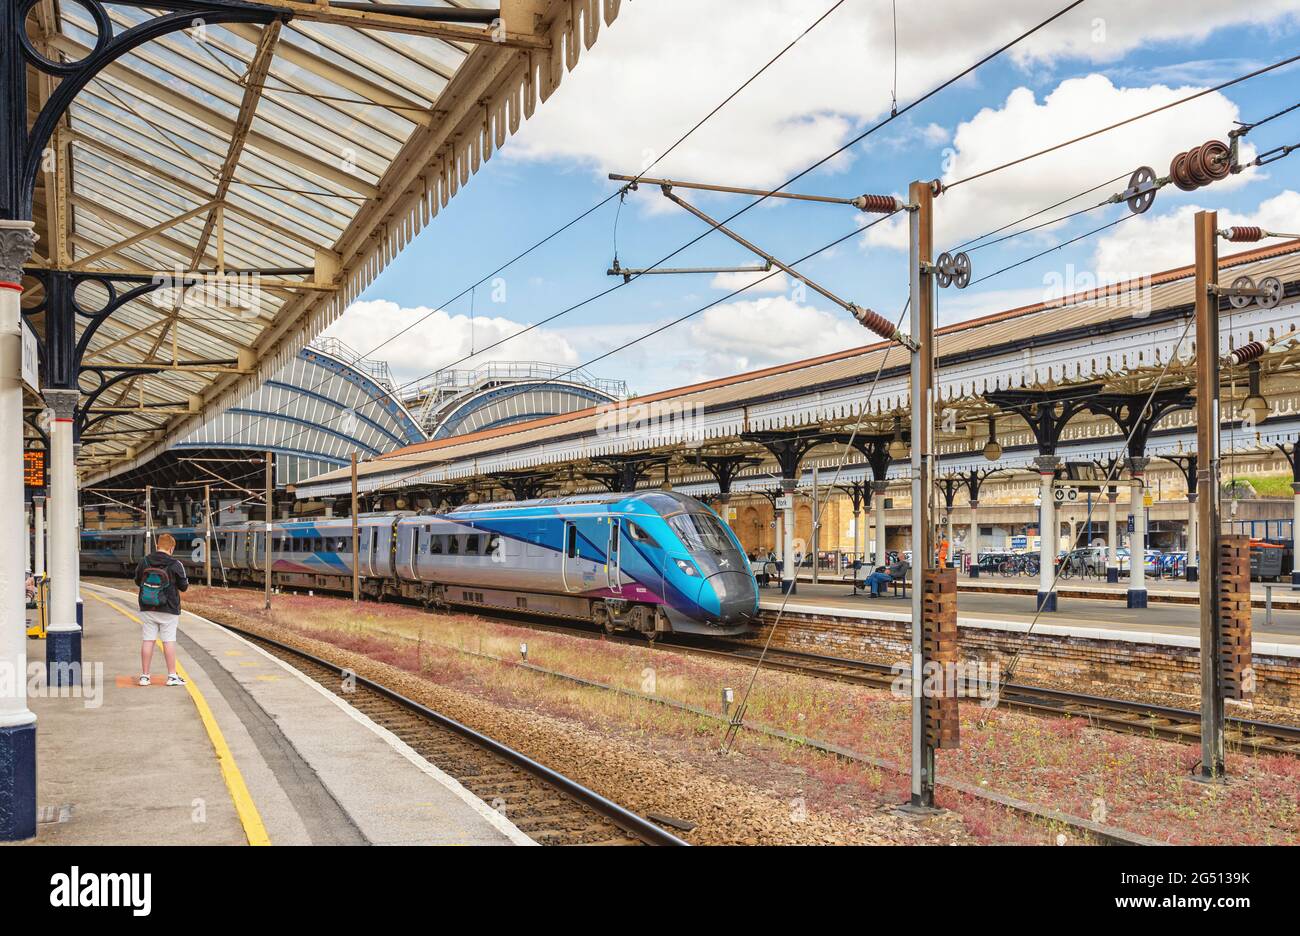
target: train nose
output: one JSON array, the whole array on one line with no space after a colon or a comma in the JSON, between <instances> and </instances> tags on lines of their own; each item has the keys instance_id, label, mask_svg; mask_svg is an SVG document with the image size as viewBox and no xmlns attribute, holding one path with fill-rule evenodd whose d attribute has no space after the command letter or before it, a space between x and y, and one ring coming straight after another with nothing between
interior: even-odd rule
<instances>
[{"instance_id":1,"label":"train nose","mask_svg":"<svg viewBox=\"0 0 1300 936\"><path fill-rule=\"evenodd\" d=\"M723 571L709 577L708 583L713 589L719 605L721 621L732 622L751 618L757 613L758 596L754 579L749 574L733 571Z\"/></svg>"}]
</instances>

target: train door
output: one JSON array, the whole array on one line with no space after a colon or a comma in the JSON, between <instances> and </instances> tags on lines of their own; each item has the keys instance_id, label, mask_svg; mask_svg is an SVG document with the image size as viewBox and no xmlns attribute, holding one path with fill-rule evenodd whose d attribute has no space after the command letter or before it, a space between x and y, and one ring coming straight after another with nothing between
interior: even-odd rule
<instances>
[{"instance_id":1,"label":"train door","mask_svg":"<svg viewBox=\"0 0 1300 936\"><path fill-rule=\"evenodd\" d=\"M620 518L611 515L606 562L605 566L607 587L616 594L622 593L621 577L621 529Z\"/></svg>"},{"instance_id":2,"label":"train door","mask_svg":"<svg viewBox=\"0 0 1300 936\"><path fill-rule=\"evenodd\" d=\"M564 524L563 550L561 560L561 574L563 586L566 592L573 592L581 590L580 554L578 540L578 530L575 522L566 520Z\"/></svg>"}]
</instances>

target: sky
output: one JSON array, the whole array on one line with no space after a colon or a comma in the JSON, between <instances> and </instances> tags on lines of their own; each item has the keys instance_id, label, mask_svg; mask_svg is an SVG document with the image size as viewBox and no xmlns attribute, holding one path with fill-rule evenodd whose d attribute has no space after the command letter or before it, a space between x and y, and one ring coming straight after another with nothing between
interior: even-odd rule
<instances>
[{"instance_id":1,"label":"sky","mask_svg":"<svg viewBox=\"0 0 1300 936\"><path fill-rule=\"evenodd\" d=\"M452 299L516 254L619 189L608 173L637 174L832 5L832 0L624 0L621 13L556 92L327 332L366 354L387 359L400 382L412 381L445 366L474 367L498 359L585 366L594 376L622 379L639 395L863 345L875 340L846 311L780 273L729 298L757 278L743 273L644 276L627 283L606 273L616 254L622 267L648 267L710 228L648 185L610 202L465 297ZM885 125L788 187L789 191L823 195L904 194L913 179L952 182L1300 53L1300 0L1180 0L1087 0L1051 26ZM897 4L897 45L889 0L847 0L650 172L652 176L760 188L783 184L889 116L893 97L901 109L1066 4L1063 0L932 0ZM1248 224L1300 234L1300 156L1293 156L1190 192L1162 187L1149 211L1000 274L1002 268L1131 214L1125 205L1109 205L972 252L973 285L939 290L938 323L955 322L1192 262L1192 217L1198 209L1218 209L1221 225ZM1050 154L954 187L935 200L935 253L1091 189L1023 227L1100 204L1141 164L1165 176L1172 156L1300 101L1299 62ZM736 231L788 263L851 235L797 268L841 297L898 319L907 291L906 218L862 214L852 207L769 199L734 220ZM761 261L715 231L663 264L672 267L751 266ZM1242 159L1300 140L1300 109L1256 128L1242 142ZM676 189L676 193L719 220L745 208L753 198Z\"/></svg>"}]
</instances>

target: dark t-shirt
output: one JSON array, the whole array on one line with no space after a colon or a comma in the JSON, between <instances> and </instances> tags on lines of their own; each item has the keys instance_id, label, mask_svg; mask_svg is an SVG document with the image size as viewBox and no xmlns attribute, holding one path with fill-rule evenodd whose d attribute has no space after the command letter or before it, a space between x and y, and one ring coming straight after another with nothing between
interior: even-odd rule
<instances>
[{"instance_id":1,"label":"dark t-shirt","mask_svg":"<svg viewBox=\"0 0 1300 936\"><path fill-rule=\"evenodd\" d=\"M146 568L157 567L166 569L171 583L161 592L162 603L156 606L146 606L138 600L139 610L176 614L180 614L181 606L179 593L188 590L188 580L183 564L173 556L158 550L156 550L147 556L142 558L137 565L134 578L135 583L140 587Z\"/></svg>"}]
</instances>

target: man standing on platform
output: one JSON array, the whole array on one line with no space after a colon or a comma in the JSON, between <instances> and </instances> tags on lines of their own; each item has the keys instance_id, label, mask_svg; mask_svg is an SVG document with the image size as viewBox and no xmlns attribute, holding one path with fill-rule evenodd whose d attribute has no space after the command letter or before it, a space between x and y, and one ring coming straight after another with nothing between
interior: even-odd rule
<instances>
[{"instance_id":1,"label":"man standing on platform","mask_svg":"<svg viewBox=\"0 0 1300 936\"><path fill-rule=\"evenodd\" d=\"M172 556L177 542L170 533L163 532L157 537L154 551L142 558L136 567L134 579L139 589L138 602L142 620L142 673L139 679L139 686L149 686L151 682L150 672L155 640L161 639L168 673L167 686L180 686L186 684L176 671L176 641L180 610L180 593L188 589L187 575L181 562Z\"/></svg>"}]
</instances>

